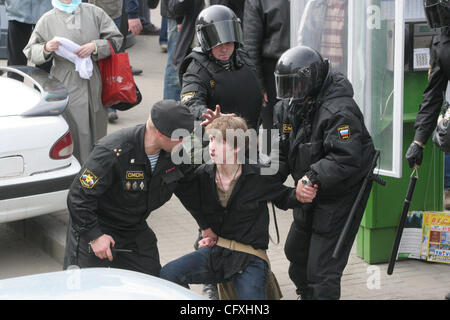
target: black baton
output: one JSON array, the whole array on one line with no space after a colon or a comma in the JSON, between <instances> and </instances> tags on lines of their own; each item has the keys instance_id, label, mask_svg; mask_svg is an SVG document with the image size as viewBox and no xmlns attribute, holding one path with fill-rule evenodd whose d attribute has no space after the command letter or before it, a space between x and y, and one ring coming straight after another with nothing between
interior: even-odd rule
<instances>
[{"instance_id":1,"label":"black baton","mask_svg":"<svg viewBox=\"0 0 450 320\"><path fill-rule=\"evenodd\" d=\"M113 257L118 253L135 253L135 251L130 249L117 248L111 247L110 247L110 249L113 255ZM90 254L95 254L90 244L89 243L88 252Z\"/></svg>"},{"instance_id":2,"label":"black baton","mask_svg":"<svg viewBox=\"0 0 450 320\"><path fill-rule=\"evenodd\" d=\"M401 239L407 216L409 209L410 204L415 187L418 177L417 169L414 169L411 175L411 178L406 196L404 203L402 212L394 243L393 246L391 255L387 271L387 275L392 275L397 257L399 246Z\"/></svg>"},{"instance_id":3,"label":"black baton","mask_svg":"<svg viewBox=\"0 0 450 320\"><path fill-rule=\"evenodd\" d=\"M342 248L345 242L351 225L353 221L356 210L367 187L367 184L372 180L384 186L386 183L384 180L373 174L373 171L376 167L380 152L380 151L376 149L374 157L372 161L370 169L367 174L365 178L355 201L350 212L343 229L341 232L335 248L333 253L332 258L336 259L340 256Z\"/></svg>"}]
</instances>

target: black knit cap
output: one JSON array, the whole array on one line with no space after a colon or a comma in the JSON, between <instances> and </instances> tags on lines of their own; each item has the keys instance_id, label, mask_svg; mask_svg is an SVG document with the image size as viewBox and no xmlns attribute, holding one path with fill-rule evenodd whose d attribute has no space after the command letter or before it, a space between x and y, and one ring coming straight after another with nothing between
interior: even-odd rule
<instances>
[{"instance_id":1,"label":"black knit cap","mask_svg":"<svg viewBox=\"0 0 450 320\"><path fill-rule=\"evenodd\" d=\"M173 132L178 129L185 129L180 131L181 135L180 133L177 138L187 136L187 132L192 133L194 126L194 117L186 106L174 100L162 100L155 103L151 110L151 118L153 123L157 130L161 132L165 136L171 138Z\"/></svg>"}]
</instances>

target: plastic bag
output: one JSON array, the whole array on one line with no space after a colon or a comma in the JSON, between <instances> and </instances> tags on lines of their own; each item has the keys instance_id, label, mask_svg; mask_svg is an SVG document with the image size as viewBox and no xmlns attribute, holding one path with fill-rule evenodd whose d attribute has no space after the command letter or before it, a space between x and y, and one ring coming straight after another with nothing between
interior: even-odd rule
<instances>
[{"instance_id":1,"label":"plastic bag","mask_svg":"<svg viewBox=\"0 0 450 320\"><path fill-rule=\"evenodd\" d=\"M107 58L99 60L98 63L100 70L102 81L102 102L104 106L113 106L120 103L126 103L133 104L138 102L137 91L130 65L128 53L120 53L116 54L110 42L109 43L112 55Z\"/></svg>"}]
</instances>

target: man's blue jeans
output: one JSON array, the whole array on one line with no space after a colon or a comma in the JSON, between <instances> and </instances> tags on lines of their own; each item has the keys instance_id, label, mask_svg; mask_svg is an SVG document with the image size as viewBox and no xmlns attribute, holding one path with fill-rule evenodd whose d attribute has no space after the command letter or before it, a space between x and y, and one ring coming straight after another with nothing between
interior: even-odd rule
<instances>
[{"instance_id":1,"label":"man's blue jeans","mask_svg":"<svg viewBox=\"0 0 450 320\"><path fill-rule=\"evenodd\" d=\"M444 166L445 168L444 173L445 171L444 182L444 189L450 189L450 154L445 154L445 164Z\"/></svg>"},{"instance_id":2,"label":"man's blue jeans","mask_svg":"<svg viewBox=\"0 0 450 320\"><path fill-rule=\"evenodd\" d=\"M160 277L183 286L189 288L188 284L215 284L231 280L238 299L241 300L265 300L265 288L268 270L267 262L255 256L245 270L237 274L230 279L224 279L220 278L219 274L210 269L209 259L211 247L203 247L193 252L183 256L165 265L161 270Z\"/></svg>"},{"instance_id":3,"label":"man's blue jeans","mask_svg":"<svg viewBox=\"0 0 450 320\"><path fill-rule=\"evenodd\" d=\"M167 25L167 18L163 17L162 16L161 24L159 40L159 44L161 45L163 44L167 44L168 40Z\"/></svg>"},{"instance_id":4,"label":"man's blue jeans","mask_svg":"<svg viewBox=\"0 0 450 320\"><path fill-rule=\"evenodd\" d=\"M167 40L168 38L167 47L168 50L167 55L167 62L165 71L164 82L164 86L163 99L172 99L180 102L180 97L181 87L179 81L178 73L175 69L171 62L173 52L175 48L178 38L177 25L176 20L167 18Z\"/></svg>"}]
</instances>

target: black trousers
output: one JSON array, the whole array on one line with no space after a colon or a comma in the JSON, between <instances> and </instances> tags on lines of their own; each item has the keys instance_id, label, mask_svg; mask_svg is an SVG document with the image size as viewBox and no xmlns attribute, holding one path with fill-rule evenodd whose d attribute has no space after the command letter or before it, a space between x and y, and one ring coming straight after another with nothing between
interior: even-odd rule
<instances>
[{"instance_id":1,"label":"black trousers","mask_svg":"<svg viewBox=\"0 0 450 320\"><path fill-rule=\"evenodd\" d=\"M123 40L121 48L119 48L117 49L119 53L121 53L125 52L126 44L126 39L129 32L128 29L129 25L128 24L128 14L125 9L125 0L122 9L122 13L120 27L120 32L121 32L123 36Z\"/></svg>"},{"instance_id":2,"label":"black trousers","mask_svg":"<svg viewBox=\"0 0 450 320\"><path fill-rule=\"evenodd\" d=\"M268 130L273 129L273 111L274 105L279 101L276 97L276 93L275 78L274 73L277 61L277 59L264 59L262 64L263 70L263 75L264 79L263 83L267 93L268 101L266 104L264 101L261 111L260 115L262 124L264 129ZM269 154L271 150L271 144L272 140L271 138L270 131L268 131L263 137L264 140L262 152ZM267 150L265 150L265 146L267 146Z\"/></svg>"},{"instance_id":3,"label":"black trousers","mask_svg":"<svg viewBox=\"0 0 450 320\"><path fill-rule=\"evenodd\" d=\"M115 235L111 232L105 232L112 236L115 242L115 248L132 250L132 253L124 252L117 252L113 257L113 261L98 258L89 248L89 241L92 241L82 235L80 236L76 235L73 230L69 232L67 238L64 262L64 270L71 266L75 265L80 268L101 267L106 267L130 270L139 272L159 277L161 267L156 237L153 231L149 228L124 236ZM71 229L69 224L69 230Z\"/></svg>"},{"instance_id":4,"label":"black trousers","mask_svg":"<svg viewBox=\"0 0 450 320\"><path fill-rule=\"evenodd\" d=\"M287 237L284 250L287 258L290 262L289 271L289 276L297 288L297 292L303 299L326 300L336 300L340 298L341 292L341 278L349 257L366 205L371 189L371 183L366 189L358 207L340 256L333 260L332 255L341 231L343 228L356 196L354 192L343 198L329 203L312 205L294 209L294 219Z\"/></svg>"},{"instance_id":5,"label":"black trousers","mask_svg":"<svg viewBox=\"0 0 450 320\"><path fill-rule=\"evenodd\" d=\"M34 27L34 25L20 22L11 19L8 23L8 59L7 64L8 66L17 65L27 65L27 59L23 52L23 48L24 49L28 42ZM36 66L50 73L51 61L44 64ZM8 73L8 77L23 81L23 77L13 73Z\"/></svg>"}]
</instances>

